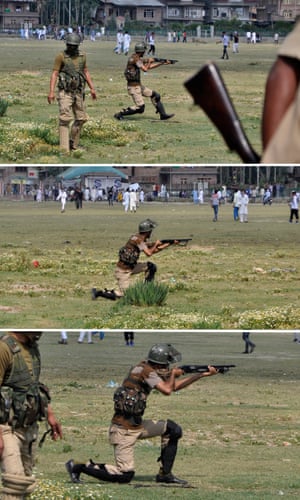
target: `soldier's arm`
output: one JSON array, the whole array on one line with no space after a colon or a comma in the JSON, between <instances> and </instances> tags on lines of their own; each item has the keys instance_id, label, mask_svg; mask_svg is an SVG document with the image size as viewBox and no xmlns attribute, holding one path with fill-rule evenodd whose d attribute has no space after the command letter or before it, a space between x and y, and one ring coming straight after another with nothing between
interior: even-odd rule
<instances>
[{"instance_id":1,"label":"soldier's arm","mask_svg":"<svg viewBox=\"0 0 300 500\"><path fill-rule=\"evenodd\" d=\"M148 243L150 244L146 246L148 247L143 248L144 253L148 256L150 256L170 246L170 243L161 243L160 239L159 241L158 239L157 241L153 243Z\"/></svg>"},{"instance_id":2,"label":"soldier's arm","mask_svg":"<svg viewBox=\"0 0 300 500\"><path fill-rule=\"evenodd\" d=\"M97 99L96 92L94 88L93 82L92 81L91 76L87 68L85 68L84 71L85 78L88 85L90 89L91 93L91 95L94 100Z\"/></svg>"},{"instance_id":3,"label":"soldier's arm","mask_svg":"<svg viewBox=\"0 0 300 500\"><path fill-rule=\"evenodd\" d=\"M50 80L50 88L48 96L48 103L51 104L55 99L55 91L56 83L59 73L59 71L57 70L53 70Z\"/></svg>"},{"instance_id":4,"label":"soldier's arm","mask_svg":"<svg viewBox=\"0 0 300 500\"><path fill-rule=\"evenodd\" d=\"M49 403L48 408L48 423L50 426L52 430L52 438L53 440L57 440L58 438L62 439L62 430L61 425L57 420L52 409L51 405Z\"/></svg>"},{"instance_id":5,"label":"soldier's arm","mask_svg":"<svg viewBox=\"0 0 300 500\"><path fill-rule=\"evenodd\" d=\"M294 59L285 57L278 57L277 61L274 64L269 73L266 86L262 124L262 134L263 146L264 150L278 127L285 113L295 98L300 76L300 62Z\"/></svg>"}]
</instances>

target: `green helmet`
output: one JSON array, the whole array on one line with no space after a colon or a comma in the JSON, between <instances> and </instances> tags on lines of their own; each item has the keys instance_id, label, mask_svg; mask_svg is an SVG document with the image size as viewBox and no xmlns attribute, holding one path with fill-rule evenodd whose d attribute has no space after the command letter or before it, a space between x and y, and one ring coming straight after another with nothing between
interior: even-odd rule
<instances>
[{"instance_id":1,"label":"green helmet","mask_svg":"<svg viewBox=\"0 0 300 500\"><path fill-rule=\"evenodd\" d=\"M140 42L135 45L135 52L138 53L143 53L145 52L147 47L146 46L144 42Z\"/></svg>"},{"instance_id":2,"label":"green helmet","mask_svg":"<svg viewBox=\"0 0 300 500\"><path fill-rule=\"evenodd\" d=\"M154 344L151 348L148 354L148 361L156 364L167 365L171 363L176 363L182 360L181 354L170 344Z\"/></svg>"},{"instance_id":3,"label":"green helmet","mask_svg":"<svg viewBox=\"0 0 300 500\"><path fill-rule=\"evenodd\" d=\"M158 225L153 221L149 219L146 219L140 223L138 229L140 234L141 233L145 233L151 231Z\"/></svg>"},{"instance_id":4,"label":"green helmet","mask_svg":"<svg viewBox=\"0 0 300 500\"><path fill-rule=\"evenodd\" d=\"M65 40L67 45L79 46L81 42L81 40L78 34L74 33L71 33L67 35L66 40Z\"/></svg>"}]
</instances>

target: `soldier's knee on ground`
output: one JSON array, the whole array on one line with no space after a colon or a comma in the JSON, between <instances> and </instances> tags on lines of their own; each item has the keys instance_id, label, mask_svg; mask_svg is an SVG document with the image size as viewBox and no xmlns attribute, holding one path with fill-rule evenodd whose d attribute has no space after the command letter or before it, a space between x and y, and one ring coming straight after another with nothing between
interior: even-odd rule
<instances>
[{"instance_id":1,"label":"soldier's knee on ground","mask_svg":"<svg viewBox=\"0 0 300 500\"><path fill-rule=\"evenodd\" d=\"M7 473L2 473L2 492L1 499L17 497L23 498L33 492L37 485L35 478L32 476L23 476Z\"/></svg>"},{"instance_id":2,"label":"soldier's knee on ground","mask_svg":"<svg viewBox=\"0 0 300 500\"><path fill-rule=\"evenodd\" d=\"M144 113L145 107L144 103L143 105L139 106L136 110L136 113L140 114Z\"/></svg>"}]
</instances>

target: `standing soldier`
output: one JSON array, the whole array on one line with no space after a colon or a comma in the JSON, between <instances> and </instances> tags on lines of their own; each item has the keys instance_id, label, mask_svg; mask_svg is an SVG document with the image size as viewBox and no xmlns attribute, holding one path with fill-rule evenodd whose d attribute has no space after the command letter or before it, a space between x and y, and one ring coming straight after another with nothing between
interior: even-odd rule
<instances>
[{"instance_id":1,"label":"standing soldier","mask_svg":"<svg viewBox=\"0 0 300 500\"><path fill-rule=\"evenodd\" d=\"M114 115L115 119L122 120L124 116L144 113L145 105L143 97L150 97L152 103L156 109L156 113L159 113L161 120L166 120L174 116L174 114L167 114L161 101L159 93L146 87L141 84L141 71L146 72L164 64L171 64L168 60L159 62L155 62L153 58L143 58L147 46L142 42L135 45L135 52L129 57L126 69L124 73L127 81L127 87L128 93L132 98L134 102L134 106L126 108Z\"/></svg>"},{"instance_id":2,"label":"standing soldier","mask_svg":"<svg viewBox=\"0 0 300 500\"><path fill-rule=\"evenodd\" d=\"M86 62L86 54L79 51L80 39L79 35L75 33L67 34L66 41L66 50L58 54L55 59L53 70L50 81L50 89L48 97L48 103L51 104L55 99L55 90L57 79L58 81L59 124L60 148L66 152L77 149L79 142L81 129L83 125L88 119L84 106L85 88L86 82L90 89L92 98L96 100L96 94ZM70 124L75 117L70 132L69 129Z\"/></svg>"},{"instance_id":3,"label":"standing soldier","mask_svg":"<svg viewBox=\"0 0 300 500\"><path fill-rule=\"evenodd\" d=\"M27 498L36 487L36 483L33 471L38 430L38 421L47 420L51 430L52 439L62 438L61 426L57 421L51 408L49 391L39 380L41 368L40 354L38 346L38 341L42 332L13 332L0 336L0 462L2 474L2 485L1 500L19 500Z\"/></svg>"}]
</instances>

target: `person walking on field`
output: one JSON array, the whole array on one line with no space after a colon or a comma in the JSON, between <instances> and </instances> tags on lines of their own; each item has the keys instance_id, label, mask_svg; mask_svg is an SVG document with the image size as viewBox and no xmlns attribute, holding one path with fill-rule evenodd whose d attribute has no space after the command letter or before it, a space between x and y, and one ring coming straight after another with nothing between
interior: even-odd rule
<instances>
[{"instance_id":1,"label":"person walking on field","mask_svg":"<svg viewBox=\"0 0 300 500\"><path fill-rule=\"evenodd\" d=\"M173 117L175 114L167 114L164 107L159 93L141 84L141 71L145 73L164 64L170 64L170 61L162 62L156 62L151 58L143 58L146 50L146 46L143 42L135 44L135 52L129 57L126 69L124 73L127 81L127 87L128 93L132 98L134 105L122 110L114 115L115 119L122 120L126 116L144 113L145 107L144 97L149 97L152 103L160 117L161 120L167 120Z\"/></svg>"},{"instance_id":2,"label":"person walking on field","mask_svg":"<svg viewBox=\"0 0 300 500\"><path fill-rule=\"evenodd\" d=\"M239 213L240 222L243 223L247 223L248 221L248 208L249 198L244 189L242 189L240 193L240 195L238 199Z\"/></svg>"},{"instance_id":3,"label":"person walking on field","mask_svg":"<svg viewBox=\"0 0 300 500\"><path fill-rule=\"evenodd\" d=\"M58 94L57 98L59 106L59 132L60 146L61 150L68 153L78 148L81 130L84 124L88 119L84 104L86 83L90 89L91 95L94 100L97 98L91 77L87 67L86 57L85 53L80 52L79 47L81 40L79 35L75 33L67 34L66 41L66 50L60 53L56 56L50 81L50 90L48 96L48 103L50 104L56 100L55 92L56 84L58 80ZM72 121L71 130L69 129Z\"/></svg>"},{"instance_id":4,"label":"person walking on field","mask_svg":"<svg viewBox=\"0 0 300 500\"><path fill-rule=\"evenodd\" d=\"M123 47L124 55L126 55L127 57L130 47L131 41L131 37L127 30L125 31L123 43Z\"/></svg>"},{"instance_id":5,"label":"person walking on field","mask_svg":"<svg viewBox=\"0 0 300 500\"><path fill-rule=\"evenodd\" d=\"M219 372L212 366L208 366L207 371L203 373L196 373L183 377L184 373L181 368L169 366L181 360L181 354L170 344L154 344L150 350L146 359L141 361L129 371L122 384L114 393L114 412L109 430L109 442L114 449L115 464L97 463L90 459L85 463L78 463L71 459L65 464L68 473L73 483L81 483L81 474L85 474L101 481L124 484L131 482L135 474L134 447L138 440L161 437L161 451L158 460L160 467L156 477L156 483L186 486L188 481L175 476L172 471L177 453L178 443L182 436L182 427L171 419L163 420L152 420L143 418L148 398L153 389L166 396L183 389L204 377L213 376Z\"/></svg>"},{"instance_id":6,"label":"person walking on field","mask_svg":"<svg viewBox=\"0 0 300 500\"><path fill-rule=\"evenodd\" d=\"M222 32L222 37L220 41L216 43L222 43L223 45L223 53L221 59L229 59L228 51L229 41L229 36L225 33L227 32Z\"/></svg>"},{"instance_id":7,"label":"person walking on field","mask_svg":"<svg viewBox=\"0 0 300 500\"><path fill-rule=\"evenodd\" d=\"M137 209L137 201L136 192L132 189L129 194L129 208L130 212L134 212L135 213Z\"/></svg>"},{"instance_id":8,"label":"person walking on field","mask_svg":"<svg viewBox=\"0 0 300 500\"><path fill-rule=\"evenodd\" d=\"M130 193L129 188L127 188L123 195L123 201L122 203L124 207L125 212L128 212L130 203Z\"/></svg>"},{"instance_id":9,"label":"person walking on field","mask_svg":"<svg viewBox=\"0 0 300 500\"><path fill-rule=\"evenodd\" d=\"M54 441L63 436L61 426L56 419L51 406L51 398L48 388L40 382L41 360L38 344L42 332L30 331L25 332L11 332L0 336L0 390L1 394L0 403L0 458L2 486L1 500L22 500L29 497L32 492L37 488L37 482L32 472L35 464L36 446L40 421L47 421L51 430L51 436Z\"/></svg>"},{"instance_id":10,"label":"person walking on field","mask_svg":"<svg viewBox=\"0 0 300 500\"><path fill-rule=\"evenodd\" d=\"M246 354L251 354L254 350L256 346L250 339L250 332L243 332L242 337L245 343L245 349L243 353Z\"/></svg>"},{"instance_id":11,"label":"person walking on field","mask_svg":"<svg viewBox=\"0 0 300 500\"><path fill-rule=\"evenodd\" d=\"M138 262L141 252L143 252L147 257L151 257L152 255L161 251L170 246L170 243L163 243L159 240L152 242L148 241L151 235L152 231L157 225L154 221L147 219L139 224L138 231L139 232L131 236L127 242L119 251L119 259L115 271L115 276L118 283L118 290L98 290L95 288L92 289L92 299L94 300L98 297L106 298L111 300L115 300L123 296L130 285L130 276L143 272L145 275L145 282L150 282L154 280L155 275L157 268L155 264L149 261L145 262Z\"/></svg>"},{"instance_id":12,"label":"person walking on field","mask_svg":"<svg viewBox=\"0 0 300 500\"><path fill-rule=\"evenodd\" d=\"M155 53L155 33L153 32L151 32L149 39L149 44L150 46L148 51L148 55L152 54L154 57Z\"/></svg>"},{"instance_id":13,"label":"person walking on field","mask_svg":"<svg viewBox=\"0 0 300 500\"><path fill-rule=\"evenodd\" d=\"M65 212L65 208L68 196L65 188L63 188L59 190L59 193L56 199L58 202L60 199L61 203L61 211L62 213Z\"/></svg>"},{"instance_id":14,"label":"person walking on field","mask_svg":"<svg viewBox=\"0 0 300 500\"><path fill-rule=\"evenodd\" d=\"M235 221L238 221L239 219L239 205L240 191L237 189L235 189L233 197L233 216Z\"/></svg>"},{"instance_id":15,"label":"person walking on field","mask_svg":"<svg viewBox=\"0 0 300 500\"><path fill-rule=\"evenodd\" d=\"M218 215L220 199L219 198L218 191L219 190L215 189L211 197L211 205L213 209L214 215L213 221L215 222L218 221Z\"/></svg>"},{"instance_id":16,"label":"person walking on field","mask_svg":"<svg viewBox=\"0 0 300 500\"><path fill-rule=\"evenodd\" d=\"M295 190L293 190L292 193L291 197L289 201L290 209L290 215L289 222L291 223L293 222L293 218L295 218L296 223L299 223L299 199Z\"/></svg>"},{"instance_id":17,"label":"person walking on field","mask_svg":"<svg viewBox=\"0 0 300 500\"><path fill-rule=\"evenodd\" d=\"M239 36L238 32L235 31L233 35L233 53L239 53Z\"/></svg>"}]
</instances>

